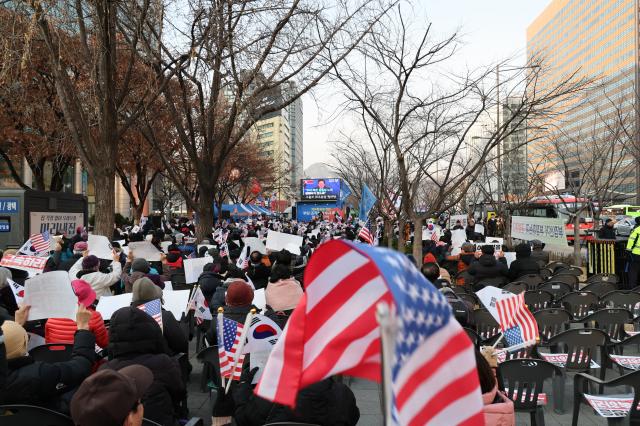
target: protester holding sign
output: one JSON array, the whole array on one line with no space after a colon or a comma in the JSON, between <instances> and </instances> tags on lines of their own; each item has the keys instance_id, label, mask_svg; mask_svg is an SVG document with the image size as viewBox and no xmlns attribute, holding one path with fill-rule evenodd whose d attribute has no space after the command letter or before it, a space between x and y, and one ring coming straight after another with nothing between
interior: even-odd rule
<instances>
[{"instance_id":1,"label":"protester holding sign","mask_svg":"<svg viewBox=\"0 0 640 426\"><path fill-rule=\"evenodd\" d=\"M87 255L86 251L83 257L77 261L69 271L69 275L71 280L79 279L80 278L89 283L95 292L97 299L104 295L110 294L109 288L114 284L118 282L122 273L122 268L119 259L119 254L114 251L113 254L112 271L107 273L99 271L100 265L100 259L93 255Z\"/></svg>"},{"instance_id":2,"label":"protester holding sign","mask_svg":"<svg viewBox=\"0 0 640 426\"><path fill-rule=\"evenodd\" d=\"M537 261L531 257L531 248L527 243L522 243L515 247L516 255L516 260L512 262L509 268L509 277L511 281L515 281L519 277L530 274L539 274L541 268Z\"/></svg>"},{"instance_id":3,"label":"protester holding sign","mask_svg":"<svg viewBox=\"0 0 640 426\"><path fill-rule=\"evenodd\" d=\"M29 306L23 306L16 312L15 321L5 321L0 317L0 384L5 383L2 387L2 404L26 404L50 407L59 411L65 412L65 404L61 404L61 396L79 386L90 373L95 356L95 339L93 334L89 329L89 324L92 312L79 305L76 316L76 322L78 330L75 334L72 356L69 361L50 363L36 361L27 354L28 335L23 327L28 316Z\"/></svg>"},{"instance_id":4,"label":"protester holding sign","mask_svg":"<svg viewBox=\"0 0 640 426\"><path fill-rule=\"evenodd\" d=\"M475 290L481 289L488 283L500 287L507 283L508 269L503 256L501 255L498 261L496 258L493 244L482 246L481 254L476 261L471 264L468 270L469 275L473 278L473 285Z\"/></svg>"},{"instance_id":5,"label":"protester holding sign","mask_svg":"<svg viewBox=\"0 0 640 426\"><path fill-rule=\"evenodd\" d=\"M95 335L96 343L100 348L106 348L108 344L108 334L101 314L95 310L96 293L86 281L82 280L75 280L71 282L73 290L78 299L78 304L86 307L91 313L91 317L89 323L89 330ZM77 324L73 320L66 318L49 318L45 325L45 339L46 343L73 343L75 333L77 329Z\"/></svg>"}]
</instances>

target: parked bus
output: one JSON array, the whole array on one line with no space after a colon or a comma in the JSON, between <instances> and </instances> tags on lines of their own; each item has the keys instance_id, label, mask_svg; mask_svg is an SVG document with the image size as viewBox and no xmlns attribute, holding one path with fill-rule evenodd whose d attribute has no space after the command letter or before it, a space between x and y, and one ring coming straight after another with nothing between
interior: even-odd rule
<instances>
[{"instance_id":1,"label":"parked bus","mask_svg":"<svg viewBox=\"0 0 640 426\"><path fill-rule=\"evenodd\" d=\"M640 206L634 206L626 204L622 204L618 205L614 205L603 208L602 213L602 217L609 217L614 219L620 216L625 216L636 217L640 216Z\"/></svg>"},{"instance_id":2,"label":"parked bus","mask_svg":"<svg viewBox=\"0 0 640 426\"><path fill-rule=\"evenodd\" d=\"M574 219L576 211L582 210L580 219L579 232L579 236L580 240L586 240L593 239L594 229L594 223L592 217L595 206L588 199L576 197L568 194L561 196L553 195L536 197L530 200L524 205L514 209L511 213L515 216L520 216L550 218L562 218L565 224L565 230L568 241L574 241Z\"/></svg>"}]
</instances>

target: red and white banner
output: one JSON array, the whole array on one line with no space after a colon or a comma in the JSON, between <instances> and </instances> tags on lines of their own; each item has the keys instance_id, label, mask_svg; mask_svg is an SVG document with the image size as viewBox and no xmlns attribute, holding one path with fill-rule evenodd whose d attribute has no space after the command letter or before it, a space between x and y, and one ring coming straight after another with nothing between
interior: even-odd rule
<instances>
[{"instance_id":1,"label":"red and white banner","mask_svg":"<svg viewBox=\"0 0 640 426\"><path fill-rule=\"evenodd\" d=\"M584 394L584 396L587 401L596 411L600 416L608 418L615 417L625 417L629 412L633 401L633 397L625 398L607 397Z\"/></svg>"},{"instance_id":2,"label":"red and white banner","mask_svg":"<svg viewBox=\"0 0 640 426\"><path fill-rule=\"evenodd\" d=\"M611 354L610 357L611 359L622 367L634 370L640 370L640 356L627 356Z\"/></svg>"},{"instance_id":3,"label":"red and white banner","mask_svg":"<svg viewBox=\"0 0 640 426\"><path fill-rule=\"evenodd\" d=\"M568 354L553 354L541 353L542 358L546 361L551 363L563 369L567 361ZM590 368L596 369L601 367L591 358Z\"/></svg>"},{"instance_id":4,"label":"red and white banner","mask_svg":"<svg viewBox=\"0 0 640 426\"><path fill-rule=\"evenodd\" d=\"M43 257L19 255L4 255L0 262L0 266L27 271L31 277L32 276L43 272L48 259L47 257Z\"/></svg>"}]
</instances>

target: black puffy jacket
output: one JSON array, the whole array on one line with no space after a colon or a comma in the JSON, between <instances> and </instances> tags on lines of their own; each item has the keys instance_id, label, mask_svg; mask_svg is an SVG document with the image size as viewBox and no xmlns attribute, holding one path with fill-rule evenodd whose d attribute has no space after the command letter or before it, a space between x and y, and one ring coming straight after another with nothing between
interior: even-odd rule
<instances>
[{"instance_id":1,"label":"black puffy jacket","mask_svg":"<svg viewBox=\"0 0 640 426\"><path fill-rule=\"evenodd\" d=\"M304 388L298 394L294 411L287 407L272 403L253 394L251 385L247 383L240 383L234 390L233 397L236 407L234 419L238 426L256 426L278 422L300 422L326 426L353 426L357 424L360 417L360 412L356 404L355 396L348 386L336 382L331 379L326 379Z\"/></svg>"},{"instance_id":2,"label":"black puffy jacket","mask_svg":"<svg viewBox=\"0 0 640 426\"><path fill-rule=\"evenodd\" d=\"M166 353L171 356L181 353L187 354L189 342L187 337L181 328L179 323L174 316L173 313L162 308L161 314L162 316L163 328L162 333L166 343L168 351ZM142 304L149 302L149 300L145 301L139 301L132 303L132 306L136 307Z\"/></svg>"},{"instance_id":3,"label":"black puffy jacket","mask_svg":"<svg viewBox=\"0 0 640 426\"><path fill-rule=\"evenodd\" d=\"M529 256L526 257L517 257L511 264L509 268L509 277L512 281L522 276L529 274L540 274L540 266L537 261Z\"/></svg>"},{"instance_id":4,"label":"black puffy jacket","mask_svg":"<svg viewBox=\"0 0 640 426\"><path fill-rule=\"evenodd\" d=\"M42 406L59 411L68 412L68 405L62 402L62 396L78 387L91 372L92 365L95 359L95 336L89 330L80 330L75 333L72 357L69 361L53 363L39 362L28 356L6 360L6 354L4 344L0 345L0 377L0 383L5 382L5 387L0 387L0 404L26 404Z\"/></svg>"},{"instance_id":5,"label":"black puffy jacket","mask_svg":"<svg viewBox=\"0 0 640 426\"><path fill-rule=\"evenodd\" d=\"M254 284L256 290L263 288L266 288L271 271L272 269L261 263L255 266L251 264L246 272L248 276Z\"/></svg>"},{"instance_id":6,"label":"black puffy jacket","mask_svg":"<svg viewBox=\"0 0 640 426\"><path fill-rule=\"evenodd\" d=\"M177 424L177 406L187 393L181 376L181 372L177 361L166 354L166 344L158 324L148 315L136 307L124 307L115 312L111 318L109 333L109 341L108 352L110 361L102 367L117 370L130 365L139 364L149 368L154 376L154 381L142 399L145 411L145 417L166 426Z\"/></svg>"},{"instance_id":7,"label":"black puffy jacket","mask_svg":"<svg viewBox=\"0 0 640 426\"><path fill-rule=\"evenodd\" d=\"M468 274L473 278L474 289L478 290L484 287L483 285L476 285L483 281L490 282L492 285L499 286L506 284L508 275L508 269L504 257L497 261L494 255L489 255L483 254L478 259L478 260L472 263L467 270Z\"/></svg>"}]
</instances>

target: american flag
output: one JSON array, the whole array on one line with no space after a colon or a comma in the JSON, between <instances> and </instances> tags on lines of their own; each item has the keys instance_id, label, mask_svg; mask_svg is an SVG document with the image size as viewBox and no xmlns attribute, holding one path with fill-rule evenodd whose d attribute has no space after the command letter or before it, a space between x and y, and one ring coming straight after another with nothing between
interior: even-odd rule
<instances>
[{"instance_id":1,"label":"american flag","mask_svg":"<svg viewBox=\"0 0 640 426\"><path fill-rule=\"evenodd\" d=\"M219 246L220 250L219 254L221 258L228 257L229 255L229 251L228 246L226 242L224 242Z\"/></svg>"},{"instance_id":2,"label":"american flag","mask_svg":"<svg viewBox=\"0 0 640 426\"><path fill-rule=\"evenodd\" d=\"M245 354L239 354L238 361L234 370L233 368L234 358L240 343L240 339L244 325L230 319L222 317L222 330L218 329L217 335L220 370L222 377L232 377L233 380L239 380L241 375Z\"/></svg>"},{"instance_id":3,"label":"american flag","mask_svg":"<svg viewBox=\"0 0 640 426\"><path fill-rule=\"evenodd\" d=\"M335 240L325 244L314 253L305 272L306 291L271 354L256 390L257 396L293 407L298 389L336 374L342 374L380 381L381 361L380 333L375 314L377 305L382 302L395 306L399 325L391 368L394 418L397 424L455 424L484 425L481 396L473 346L466 333L453 317L447 301L422 275L405 256L392 250L355 244L342 240Z\"/></svg>"},{"instance_id":4,"label":"american flag","mask_svg":"<svg viewBox=\"0 0 640 426\"><path fill-rule=\"evenodd\" d=\"M29 255L37 255L43 253L49 254L50 249L51 237L49 231L45 231L40 234L34 234L30 236L30 237L19 250L19 252Z\"/></svg>"},{"instance_id":5,"label":"american flag","mask_svg":"<svg viewBox=\"0 0 640 426\"><path fill-rule=\"evenodd\" d=\"M358 234L358 238L359 238L363 241L371 245L373 241L373 237L370 230L371 224L370 225L370 220L367 220L367 221L361 228Z\"/></svg>"},{"instance_id":6,"label":"american flag","mask_svg":"<svg viewBox=\"0 0 640 426\"><path fill-rule=\"evenodd\" d=\"M520 294L497 300L496 307L499 319L499 323L505 339L510 348L517 346L523 347L529 345L535 344L539 335L537 323L534 317L526 305L524 299L524 292Z\"/></svg>"},{"instance_id":7,"label":"american flag","mask_svg":"<svg viewBox=\"0 0 640 426\"><path fill-rule=\"evenodd\" d=\"M146 313L150 316L157 322L161 329L163 329L161 305L161 299L156 299L143 304L138 305L138 310L139 309Z\"/></svg>"}]
</instances>

